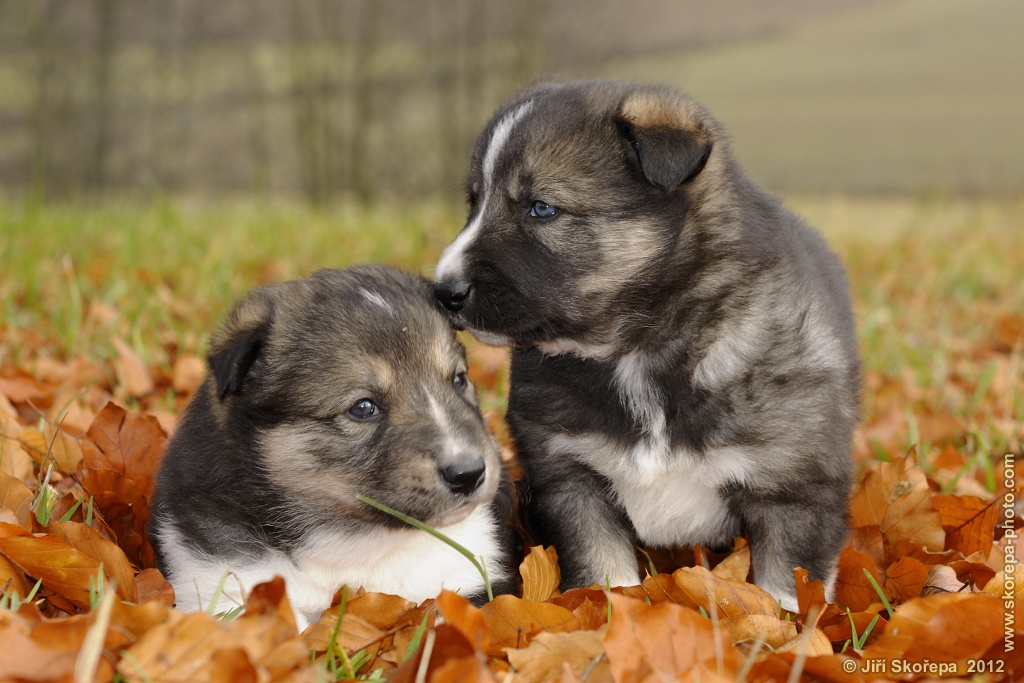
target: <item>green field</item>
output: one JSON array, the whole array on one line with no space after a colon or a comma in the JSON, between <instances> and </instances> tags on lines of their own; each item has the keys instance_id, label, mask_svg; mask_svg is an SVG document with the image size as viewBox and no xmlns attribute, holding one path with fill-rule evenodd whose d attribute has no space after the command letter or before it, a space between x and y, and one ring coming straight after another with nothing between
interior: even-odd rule
<instances>
[{"instance_id":1,"label":"green field","mask_svg":"<svg viewBox=\"0 0 1024 683\"><path fill-rule=\"evenodd\" d=\"M933 189L957 193L1014 193L1024 186L1024 126L1020 125L1024 102L1024 39L1024 4L1011 0L914 0L882 3L796 26L789 30L687 51L668 52L612 64L611 73L617 77L667 82L688 90L710 107L732 132L737 153L758 179L778 189L892 194Z\"/></svg>"},{"instance_id":2,"label":"green field","mask_svg":"<svg viewBox=\"0 0 1024 683\"><path fill-rule=\"evenodd\" d=\"M385 262L430 276L437 255L462 225L462 210L432 202L395 209L336 209L318 212L292 204L223 204L203 206L164 202L150 205L112 204L90 209L71 207L30 208L12 203L0 208L0 300L3 306L0 330L0 367L31 366L38 357L111 359L115 354L110 338L124 337L149 366L164 369L181 353L203 353L208 336L236 298L258 283L304 276L316 269L370 261ZM787 203L821 229L848 266L866 375L865 414L867 424L893 408L875 393L884 382L899 383L899 409L954 416L970 429L980 429L986 452L1019 446L1024 405L1020 343L1010 336L1024 324L1024 202L1012 200L827 198L798 195ZM487 403L499 406L504 397L494 395ZM1008 356L992 352L1009 344Z\"/></svg>"}]
</instances>

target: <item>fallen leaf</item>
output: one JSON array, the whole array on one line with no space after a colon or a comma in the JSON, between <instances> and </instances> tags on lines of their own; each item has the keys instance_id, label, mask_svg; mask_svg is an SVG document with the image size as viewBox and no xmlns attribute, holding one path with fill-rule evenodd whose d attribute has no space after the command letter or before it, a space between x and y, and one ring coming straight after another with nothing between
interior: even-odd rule
<instances>
[{"instance_id":1,"label":"fallen leaf","mask_svg":"<svg viewBox=\"0 0 1024 683\"><path fill-rule=\"evenodd\" d=\"M46 588L60 594L80 608L88 608L90 604L89 589L90 579L95 583L98 577L99 562L70 546L56 536L46 534L37 536L16 536L0 538L0 551L26 573L41 580Z\"/></svg>"},{"instance_id":2,"label":"fallen leaf","mask_svg":"<svg viewBox=\"0 0 1024 683\"><path fill-rule=\"evenodd\" d=\"M127 681L140 683L149 680L215 681L212 665L222 650L241 649L258 672L260 680L269 679L268 667L273 666L277 676L306 665L309 660L309 651L297 643L294 623L282 618L275 608L269 611L257 609L232 621L222 621L204 612L195 612L185 615L170 611L170 618L150 630L128 649L131 656L122 657L118 663L118 670Z\"/></svg>"},{"instance_id":3,"label":"fallen leaf","mask_svg":"<svg viewBox=\"0 0 1024 683\"><path fill-rule=\"evenodd\" d=\"M516 671L517 679L529 683L538 683L560 679L565 668L575 676L579 677L588 672L587 681L606 680L610 675L607 661L603 658L604 650L603 645L607 627L596 630L580 630L567 633L542 632L537 634L526 648L507 651L509 662Z\"/></svg>"},{"instance_id":4,"label":"fallen leaf","mask_svg":"<svg viewBox=\"0 0 1024 683\"><path fill-rule=\"evenodd\" d=\"M876 525L880 528L888 557L895 558L906 554L907 548L913 544L934 552L944 550L945 534L941 525L941 518L931 501L932 494L928 486L924 472L917 466L913 454L897 461L872 463L851 500L849 520L852 527Z\"/></svg>"},{"instance_id":5,"label":"fallen leaf","mask_svg":"<svg viewBox=\"0 0 1024 683\"><path fill-rule=\"evenodd\" d=\"M206 365L203 359L191 354L185 354L177 357L173 368L172 387L178 394L191 395L200 387L206 372Z\"/></svg>"},{"instance_id":6,"label":"fallen leaf","mask_svg":"<svg viewBox=\"0 0 1024 683\"><path fill-rule=\"evenodd\" d=\"M140 603L159 603L169 607L174 605L175 599L174 591L172 586L157 568L147 568L138 573L135 578L136 589Z\"/></svg>"},{"instance_id":7,"label":"fallen leaf","mask_svg":"<svg viewBox=\"0 0 1024 683\"><path fill-rule=\"evenodd\" d=\"M836 601L838 605L848 608L855 612L865 611L871 604L879 600L878 594L862 570L867 569L881 586L880 577L881 573L871 557L848 546L841 551L837 565L837 577L835 587Z\"/></svg>"},{"instance_id":8,"label":"fallen leaf","mask_svg":"<svg viewBox=\"0 0 1024 683\"><path fill-rule=\"evenodd\" d=\"M152 393L155 387L151 376L145 365L134 351L120 338L112 337L111 342L117 352L117 358L115 364L121 384L127 395L137 399Z\"/></svg>"},{"instance_id":9,"label":"fallen leaf","mask_svg":"<svg viewBox=\"0 0 1024 683\"><path fill-rule=\"evenodd\" d=\"M33 515L30 506L34 495L22 481L0 470L0 510L8 509L18 525L31 529Z\"/></svg>"},{"instance_id":10,"label":"fallen leaf","mask_svg":"<svg viewBox=\"0 0 1024 683\"><path fill-rule=\"evenodd\" d=\"M733 551L721 562L711 570L714 575L723 578L731 579L742 582L746 582L750 573L751 563L750 547L745 538L739 538L736 542Z\"/></svg>"},{"instance_id":11,"label":"fallen leaf","mask_svg":"<svg viewBox=\"0 0 1024 683\"><path fill-rule=\"evenodd\" d=\"M561 579L557 553L554 547L547 547L535 546L530 548L529 552L520 565L519 569L523 582L523 599L535 601L543 601L557 595Z\"/></svg>"},{"instance_id":12,"label":"fallen leaf","mask_svg":"<svg viewBox=\"0 0 1024 683\"><path fill-rule=\"evenodd\" d=\"M883 616L873 612L852 612L848 614L842 614L833 619L831 624L823 625L821 629L830 642L839 650L845 645L847 640L852 640L855 628L858 637L863 637L867 633L867 645L877 639L884 630L887 622ZM853 621L852 627L850 621L851 617ZM868 628L872 629L868 633Z\"/></svg>"},{"instance_id":13,"label":"fallen leaf","mask_svg":"<svg viewBox=\"0 0 1024 683\"><path fill-rule=\"evenodd\" d=\"M58 430L47 424L45 433L31 428L23 429L19 439L22 447L41 467L49 456L56 464L56 469L63 473L68 474L76 471L83 458L83 453L78 441L67 435L63 430Z\"/></svg>"},{"instance_id":14,"label":"fallen leaf","mask_svg":"<svg viewBox=\"0 0 1024 683\"><path fill-rule=\"evenodd\" d=\"M159 466L166 443L167 437L154 419L130 413L113 403L108 403L97 416L87 433L88 440L83 443L83 468L102 469L117 472L132 480L146 501L151 499Z\"/></svg>"},{"instance_id":15,"label":"fallen leaf","mask_svg":"<svg viewBox=\"0 0 1024 683\"><path fill-rule=\"evenodd\" d=\"M138 593L134 578L134 571L121 548L100 536L94 529L83 523L54 521L49 525L48 530L67 544L102 564L105 577L112 582L118 595L125 601L138 602Z\"/></svg>"},{"instance_id":16,"label":"fallen leaf","mask_svg":"<svg viewBox=\"0 0 1024 683\"><path fill-rule=\"evenodd\" d=\"M447 590L443 590L436 600L438 610L446 623L459 631L473 647L477 651L486 651L489 647L487 621L480 609L475 607L459 594Z\"/></svg>"},{"instance_id":17,"label":"fallen leaf","mask_svg":"<svg viewBox=\"0 0 1024 683\"><path fill-rule=\"evenodd\" d=\"M155 566L155 554L145 529L149 514L147 503L132 480L117 472L109 470L87 468L81 472L81 486L94 498L94 506L116 536L117 545L123 550L130 561L137 566Z\"/></svg>"},{"instance_id":18,"label":"fallen leaf","mask_svg":"<svg viewBox=\"0 0 1024 683\"><path fill-rule=\"evenodd\" d=\"M810 657L826 656L834 654L831 642L825 633L821 630L817 628L808 628L799 637L791 641L780 647L778 651L782 653L789 652Z\"/></svg>"},{"instance_id":19,"label":"fallen leaf","mask_svg":"<svg viewBox=\"0 0 1024 683\"><path fill-rule=\"evenodd\" d=\"M929 568L920 561L912 557L905 556L886 568L883 586L888 597L892 597L901 602L920 596L928 577Z\"/></svg>"},{"instance_id":20,"label":"fallen leaf","mask_svg":"<svg viewBox=\"0 0 1024 683\"><path fill-rule=\"evenodd\" d=\"M795 578L797 603L800 614L821 621L826 621L840 613L836 605L827 603L824 587L820 579L810 580L808 571L799 567L794 572Z\"/></svg>"},{"instance_id":21,"label":"fallen leaf","mask_svg":"<svg viewBox=\"0 0 1024 683\"><path fill-rule=\"evenodd\" d=\"M959 664L958 673L963 675L967 673L964 661L982 656L994 643L1002 639L1003 612L1001 601L997 597L984 594L953 593L914 599L898 607L881 637L864 650L864 659L905 660L911 662L955 662Z\"/></svg>"},{"instance_id":22,"label":"fallen leaf","mask_svg":"<svg viewBox=\"0 0 1024 683\"><path fill-rule=\"evenodd\" d=\"M679 681L733 681L739 666L739 656L728 635L715 627L712 622L691 609L671 603L664 603L652 606L635 599L613 593L609 596L612 606L612 616L605 640L605 650L613 680L619 683L653 683L666 680Z\"/></svg>"},{"instance_id":23,"label":"fallen leaf","mask_svg":"<svg viewBox=\"0 0 1024 683\"><path fill-rule=\"evenodd\" d=\"M676 584L696 606L702 608L713 618L735 617L750 614L763 614L778 617L780 613L779 603L767 592L755 585L726 578L720 578L702 567L680 568L672 576Z\"/></svg>"},{"instance_id":24,"label":"fallen leaf","mask_svg":"<svg viewBox=\"0 0 1024 683\"><path fill-rule=\"evenodd\" d=\"M535 634L542 631L552 633L572 631L580 628L579 621L571 611L557 605L521 599L511 595L499 595L482 607L481 611L486 621L489 646L484 651L490 656L502 656L504 648L517 648L526 646Z\"/></svg>"},{"instance_id":25,"label":"fallen leaf","mask_svg":"<svg viewBox=\"0 0 1024 683\"><path fill-rule=\"evenodd\" d=\"M986 501L976 497L947 494L933 496L932 503L940 514L941 524L946 533L945 549L954 549L962 553L965 557L980 550L987 559L994 546L995 537L994 533L1000 511L996 500Z\"/></svg>"},{"instance_id":26,"label":"fallen leaf","mask_svg":"<svg viewBox=\"0 0 1024 683\"><path fill-rule=\"evenodd\" d=\"M782 620L774 616L758 614L725 618L719 621L720 625L728 631L734 644L744 643L752 643L759 640L773 650L777 650L781 648L787 643L797 638L796 622Z\"/></svg>"}]
</instances>

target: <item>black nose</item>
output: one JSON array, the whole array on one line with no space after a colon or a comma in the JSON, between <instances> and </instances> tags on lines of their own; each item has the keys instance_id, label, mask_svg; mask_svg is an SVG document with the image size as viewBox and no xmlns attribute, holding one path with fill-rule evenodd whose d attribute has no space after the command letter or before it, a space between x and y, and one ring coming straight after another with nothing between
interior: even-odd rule
<instances>
[{"instance_id":1,"label":"black nose","mask_svg":"<svg viewBox=\"0 0 1024 683\"><path fill-rule=\"evenodd\" d=\"M485 477L485 464L482 458L477 459L467 463L461 463L441 468L440 473L450 489L457 494L468 494L474 491L482 484Z\"/></svg>"},{"instance_id":2,"label":"black nose","mask_svg":"<svg viewBox=\"0 0 1024 683\"><path fill-rule=\"evenodd\" d=\"M436 298L451 312L459 312L464 306L472 291L472 286L470 282L459 280L448 280L435 283L434 288Z\"/></svg>"}]
</instances>

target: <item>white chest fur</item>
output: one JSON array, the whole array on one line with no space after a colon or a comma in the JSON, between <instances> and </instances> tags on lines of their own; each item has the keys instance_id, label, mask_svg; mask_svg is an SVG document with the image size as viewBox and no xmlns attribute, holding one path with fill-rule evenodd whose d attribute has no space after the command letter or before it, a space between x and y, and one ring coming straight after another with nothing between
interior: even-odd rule
<instances>
[{"instance_id":1,"label":"white chest fur","mask_svg":"<svg viewBox=\"0 0 1024 683\"><path fill-rule=\"evenodd\" d=\"M636 444L633 449L622 449L601 435L578 436L556 435L548 441L553 452L570 453L590 466L609 480L616 499L625 510L641 541L656 546L663 546L720 543L724 532L736 533L726 502L720 492L722 487L730 483L743 481L747 459L740 450L720 449L697 456L684 450L670 451L667 447L658 448L645 441Z\"/></svg>"},{"instance_id":2,"label":"white chest fur","mask_svg":"<svg viewBox=\"0 0 1024 683\"><path fill-rule=\"evenodd\" d=\"M720 542L724 532L736 532L721 490L725 485L744 482L751 462L748 454L739 448L719 448L700 454L670 446L664 402L656 387L650 382L646 365L649 360L636 352L622 358L616 366L615 379L622 405L641 426L642 437L630 447L624 448L610 438L596 434L571 435L559 434L549 439L549 447L555 452L570 452L608 479L618 501L625 510L642 542L662 546Z\"/></svg>"},{"instance_id":3,"label":"white chest fur","mask_svg":"<svg viewBox=\"0 0 1024 683\"><path fill-rule=\"evenodd\" d=\"M484 587L480 575L467 559L446 544L424 532L414 529L382 529L366 535L357 536L314 530L290 556L271 551L257 560L237 560L194 553L183 545L180 534L169 524L161 532L160 539L170 579L175 589L177 606L186 612L207 608L219 582L230 570L217 611L228 609L244 601L243 597L255 585L279 575L285 579L288 596L301 629L316 620L342 585L398 595L416 602L438 595L443 588L467 594L475 593ZM480 507L465 520L440 531L484 558L492 582L502 578L495 560L500 556L495 519L487 507Z\"/></svg>"}]
</instances>

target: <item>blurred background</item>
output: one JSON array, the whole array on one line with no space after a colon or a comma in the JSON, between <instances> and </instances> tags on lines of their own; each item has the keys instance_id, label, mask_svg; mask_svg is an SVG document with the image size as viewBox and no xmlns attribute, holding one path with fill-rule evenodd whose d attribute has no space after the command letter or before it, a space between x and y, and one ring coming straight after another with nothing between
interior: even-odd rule
<instances>
[{"instance_id":1,"label":"blurred background","mask_svg":"<svg viewBox=\"0 0 1024 683\"><path fill-rule=\"evenodd\" d=\"M823 233L848 267L864 367L864 430L858 438L857 457L900 455L916 443L922 463L959 448L949 481L975 481L974 472L994 491L993 459L1024 442L1024 4L1018 0L631 0L0 0L0 423L4 418L3 386L27 425L45 411L48 420L85 429L110 396L129 407L155 413L167 430L204 373L205 342L238 297L257 285L360 262L383 262L430 276L437 258L465 222L462 185L473 140L498 105L537 79L609 77L678 85L706 104L730 130L736 154L752 176ZM505 350L481 348L468 338L472 377L482 389L484 406L499 416L505 404Z\"/></svg>"},{"instance_id":2,"label":"blurred background","mask_svg":"<svg viewBox=\"0 0 1024 683\"><path fill-rule=\"evenodd\" d=\"M758 180L781 193L882 193L1015 194L1024 186L1024 4L1016 0L738 0L635 0L627 3L608 0L217 0L0 0L0 185L9 194L38 201L87 197L287 197L316 205L430 197L458 201L471 143L493 109L522 86L543 78L613 77L675 84L702 100L731 130L738 155Z\"/></svg>"}]
</instances>

